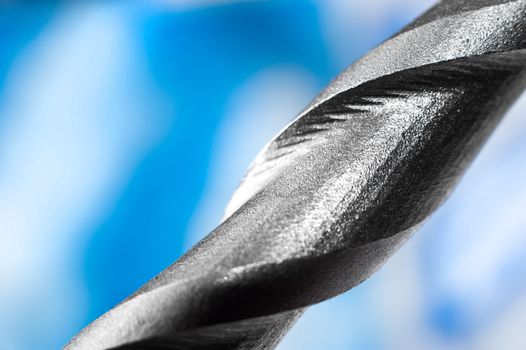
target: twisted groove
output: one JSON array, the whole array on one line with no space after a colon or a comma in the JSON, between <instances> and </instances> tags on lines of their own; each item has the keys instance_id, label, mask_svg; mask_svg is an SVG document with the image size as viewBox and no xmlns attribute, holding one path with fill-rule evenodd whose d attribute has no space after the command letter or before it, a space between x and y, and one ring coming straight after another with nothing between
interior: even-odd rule
<instances>
[{"instance_id":1,"label":"twisted groove","mask_svg":"<svg viewBox=\"0 0 526 350\"><path fill-rule=\"evenodd\" d=\"M449 16L441 17L432 22L425 22L420 26L415 28L410 25L408 31L404 30L398 35L385 42L352 65L322 92L296 120L303 118L310 111L322 102L342 92L356 87L368 81L397 72L425 65L459 58L475 56L496 52L506 52L526 48L526 31L523 26L526 21L526 1L514 1L493 1L499 5L487 6L492 1L485 1L479 9L457 13L450 5L456 1L443 1L428 12L447 14ZM274 153L275 141L271 141L262 151L251 166L243 182L231 199L226 212L227 216L231 214L275 177L279 175L288 164L285 162L271 163ZM262 173L261 169L270 169L263 178L256 176ZM429 16L423 15L424 20ZM479 2L473 1L473 5Z\"/></svg>"},{"instance_id":2,"label":"twisted groove","mask_svg":"<svg viewBox=\"0 0 526 350\"><path fill-rule=\"evenodd\" d=\"M525 1L485 1L443 1L399 34L383 44L352 66L316 101L269 144L257 158L229 205L226 220L207 237L175 263L122 303L94 322L69 343L68 349L142 348L165 349L272 349L307 306L339 294L357 285L378 269L446 197L506 110L522 90L526 81Z\"/></svg>"},{"instance_id":3,"label":"twisted groove","mask_svg":"<svg viewBox=\"0 0 526 350\"><path fill-rule=\"evenodd\" d=\"M389 74L406 69L447 60L495 52L505 52L526 47L526 32L521 27L526 19L526 5L524 0L496 1L444 0L393 37L377 47L353 64L339 76L309 105L301 116L316 105L324 101L338 93L380 76ZM455 4L468 1L472 5L462 11Z\"/></svg>"}]
</instances>

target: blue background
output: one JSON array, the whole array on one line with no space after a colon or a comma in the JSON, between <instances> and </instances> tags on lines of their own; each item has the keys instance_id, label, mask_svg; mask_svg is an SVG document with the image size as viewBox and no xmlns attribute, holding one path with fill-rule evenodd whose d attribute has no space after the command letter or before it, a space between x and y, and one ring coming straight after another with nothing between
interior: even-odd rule
<instances>
[{"instance_id":1,"label":"blue background","mask_svg":"<svg viewBox=\"0 0 526 350\"><path fill-rule=\"evenodd\" d=\"M1 349L57 349L86 324L117 303L171 263L219 222L223 209L248 165L264 144L302 109L341 69L390 36L432 3L418 0L321 1L156 1L48 3L4 6L0 11L0 338ZM526 117L526 99L519 101L496 132L451 199L379 273L350 292L311 308L280 345L282 349L525 349L526 297L526 185Z\"/></svg>"}]
</instances>

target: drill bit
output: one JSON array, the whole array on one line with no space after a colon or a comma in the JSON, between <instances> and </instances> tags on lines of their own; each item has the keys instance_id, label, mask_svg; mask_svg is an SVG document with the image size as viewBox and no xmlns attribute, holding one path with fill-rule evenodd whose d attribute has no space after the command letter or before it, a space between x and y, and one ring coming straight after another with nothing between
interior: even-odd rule
<instances>
[{"instance_id":1,"label":"drill bit","mask_svg":"<svg viewBox=\"0 0 526 350\"><path fill-rule=\"evenodd\" d=\"M226 220L181 258L131 296L88 326L67 344L65 349L272 349L307 307L349 290L373 274L444 200L506 111L523 90L526 80L526 0L444 0L348 68L258 155L227 207Z\"/></svg>"}]
</instances>

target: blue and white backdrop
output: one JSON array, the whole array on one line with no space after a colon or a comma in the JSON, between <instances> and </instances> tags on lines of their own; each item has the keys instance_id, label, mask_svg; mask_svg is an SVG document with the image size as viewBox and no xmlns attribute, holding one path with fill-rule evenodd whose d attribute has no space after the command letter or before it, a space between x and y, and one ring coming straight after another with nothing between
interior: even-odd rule
<instances>
[{"instance_id":1,"label":"blue and white backdrop","mask_svg":"<svg viewBox=\"0 0 526 350\"><path fill-rule=\"evenodd\" d=\"M217 1L194 0L78 2L0 5L0 348L9 350L56 349L63 345L73 334L167 266L219 222L224 206L253 157L269 138L295 116L341 69L387 38L431 4L429 0ZM374 277L346 294L311 308L284 340L279 349L432 349L526 349L526 161L526 99L522 98L505 119L450 200L402 250Z\"/></svg>"}]
</instances>

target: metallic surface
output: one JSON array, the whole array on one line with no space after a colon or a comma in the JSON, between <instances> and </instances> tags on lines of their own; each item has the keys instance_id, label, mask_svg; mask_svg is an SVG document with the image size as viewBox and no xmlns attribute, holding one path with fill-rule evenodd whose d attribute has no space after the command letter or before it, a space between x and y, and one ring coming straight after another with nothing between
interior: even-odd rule
<instances>
[{"instance_id":1,"label":"metallic surface","mask_svg":"<svg viewBox=\"0 0 526 350\"><path fill-rule=\"evenodd\" d=\"M522 91L526 82L526 0L514 1L446 1L440 3L401 32L372 51L345 71L294 121L268 145L256 159L229 204L225 221L180 259L126 300L89 325L67 345L67 349L272 349L306 307L351 289L375 272L388 258L444 200L505 112Z\"/></svg>"}]
</instances>

